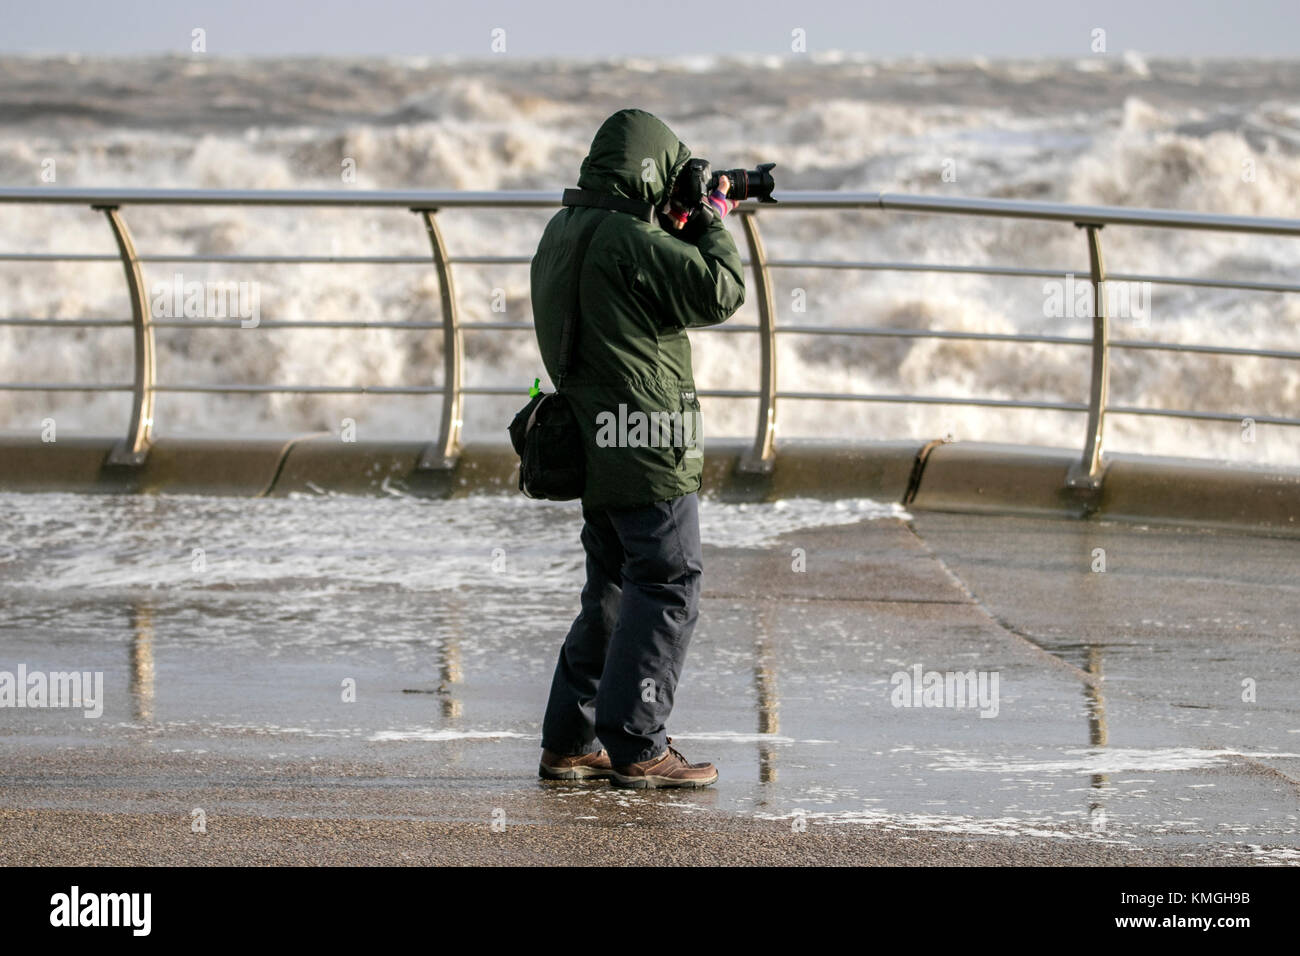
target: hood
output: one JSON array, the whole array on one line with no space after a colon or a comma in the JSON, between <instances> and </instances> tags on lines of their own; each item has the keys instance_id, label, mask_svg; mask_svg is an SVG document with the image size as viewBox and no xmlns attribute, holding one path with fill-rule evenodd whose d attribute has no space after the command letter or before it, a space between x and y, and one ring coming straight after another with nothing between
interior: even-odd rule
<instances>
[{"instance_id":1,"label":"hood","mask_svg":"<svg viewBox=\"0 0 1300 956\"><path fill-rule=\"evenodd\" d=\"M690 151L663 122L650 113L637 109L623 109L607 118L596 133L587 156L581 163L578 187L648 202L659 208L665 200L672 183L690 158ZM642 174L647 158L653 165L654 175L648 179Z\"/></svg>"}]
</instances>

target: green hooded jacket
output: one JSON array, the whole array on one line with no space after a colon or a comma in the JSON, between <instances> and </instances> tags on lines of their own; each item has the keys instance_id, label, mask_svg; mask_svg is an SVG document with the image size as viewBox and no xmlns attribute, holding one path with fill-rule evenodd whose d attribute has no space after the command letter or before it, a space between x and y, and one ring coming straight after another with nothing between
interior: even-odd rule
<instances>
[{"instance_id":1,"label":"green hooded jacket","mask_svg":"<svg viewBox=\"0 0 1300 956\"><path fill-rule=\"evenodd\" d=\"M536 336L547 372L570 403L582 430L587 458L583 507L594 509L639 507L697 491L701 483L700 408L694 382L688 328L724 323L744 302L744 280L739 252L721 220L716 218L696 243L687 242L629 213L588 207L565 207L549 221L531 263L531 294ZM625 108L609 117L600 127L581 166L578 187L663 206L674 181L692 155L663 122L645 111ZM568 289L577 265L575 250L578 235L591 218L599 216L578 281L580 312L570 364L562 383L558 379L559 351Z\"/></svg>"}]
</instances>

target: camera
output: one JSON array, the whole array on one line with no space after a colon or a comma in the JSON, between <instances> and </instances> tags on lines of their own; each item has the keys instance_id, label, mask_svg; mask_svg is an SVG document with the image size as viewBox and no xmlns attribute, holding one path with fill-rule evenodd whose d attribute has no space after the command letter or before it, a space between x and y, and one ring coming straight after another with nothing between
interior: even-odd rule
<instances>
[{"instance_id":1,"label":"camera","mask_svg":"<svg viewBox=\"0 0 1300 956\"><path fill-rule=\"evenodd\" d=\"M737 169L713 172L708 161L704 159L690 159L675 181L671 197L672 201L682 209L692 209L704 201L707 194L718 187L721 177L725 175L730 180L726 196L739 202L752 197L763 203L776 203L772 196L775 185L771 172L776 163L764 163L751 170Z\"/></svg>"},{"instance_id":2,"label":"camera","mask_svg":"<svg viewBox=\"0 0 1300 956\"><path fill-rule=\"evenodd\" d=\"M681 171L671 187L670 206L689 214L685 224L679 228L670 217L659 211L659 221L666 230L683 240L693 242L706 230L714 215L712 208L706 201L707 194L718 188L722 176L726 176L729 181L726 197L737 202L752 198L762 203L777 203L771 195L776 185L771 172L776 163L764 163L751 170L737 169L713 172L707 159L691 159Z\"/></svg>"}]
</instances>

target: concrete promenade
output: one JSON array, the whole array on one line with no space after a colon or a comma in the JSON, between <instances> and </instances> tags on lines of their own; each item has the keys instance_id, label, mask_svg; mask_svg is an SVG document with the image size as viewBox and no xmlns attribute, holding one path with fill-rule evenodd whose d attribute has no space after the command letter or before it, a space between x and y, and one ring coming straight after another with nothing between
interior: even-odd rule
<instances>
[{"instance_id":1,"label":"concrete promenade","mask_svg":"<svg viewBox=\"0 0 1300 956\"><path fill-rule=\"evenodd\" d=\"M237 589L190 604L141 610L138 594L62 593L48 611L0 583L0 669L83 659L126 690L99 721L58 710L0 709L0 864L669 863L782 864L1300 864L1300 580L1294 539L1133 523L916 511L909 515L788 531L761 547L707 547L703 609L670 731L689 757L715 760L722 776L716 788L695 793L615 791L606 785L542 785L535 780L538 729L554 652L577 596L557 588L520 603L539 624L525 638L485 635L472 607L437 608L387 592L348 595L351 626L400 635L433 615L451 613L465 642L409 643L209 639L192 624L249 619L276 631L275 597ZM985 696L975 701L924 695L925 675L974 673ZM94 622L104 602L128 609L121 630ZM338 686L354 677L358 699L339 717Z\"/></svg>"}]
</instances>

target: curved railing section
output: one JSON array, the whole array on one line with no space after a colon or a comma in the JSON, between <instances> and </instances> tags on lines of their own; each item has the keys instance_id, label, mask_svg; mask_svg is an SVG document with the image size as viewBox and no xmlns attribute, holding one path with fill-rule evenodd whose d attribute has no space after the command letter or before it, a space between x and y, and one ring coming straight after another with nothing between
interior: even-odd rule
<instances>
[{"instance_id":1,"label":"curved railing section","mask_svg":"<svg viewBox=\"0 0 1300 956\"><path fill-rule=\"evenodd\" d=\"M1252 420L1263 425L1300 426L1300 418L1109 404L1109 355L1116 350L1147 350L1297 360L1300 352L1111 339L1105 285L1108 280L1275 293L1300 292L1300 285L1215 278L1106 272L1101 235L1106 225L1300 237L1300 220L1189 213L1177 211L877 193L787 192L777 205L739 207L753 280L749 297L757 306L759 325L729 324L702 331L754 332L761 346L756 390L700 390L701 395L759 400L753 444L738 466L745 471L766 472L774 465L779 401L843 401L956 405L1046 410L1087 414L1081 450L1066 483L1080 489L1099 489L1105 467L1103 448L1107 415L1138 415L1212 421ZM232 393L439 394L443 402L438 432L420 456L420 468L449 469L458 461L464 396L519 394L519 387L465 385L462 380L463 332L532 329L523 322L460 322L453 278L453 265L528 264L530 256L453 256L447 247L435 217L442 209L557 209L560 196L552 192L298 191L0 188L0 203L81 205L105 213L119 255L72 253L0 253L0 262L121 261L132 309L131 320L0 318L0 325L77 327L130 326L134 339L134 376L130 385L65 382L0 382L0 391L129 391L132 396L130 422L109 458L115 465L139 465L146 459L152 439L154 396L159 393ZM140 255L121 210L146 205L359 207L407 209L419 216L431 245L432 263L439 280L442 322L261 321L265 328L391 328L441 330L443 337L443 382L434 386L257 385L160 383L155 378L154 329L172 327L225 327L235 321L151 318L142 275L143 262L318 264L349 263L406 264L431 261L409 256L288 256ZM1083 234L1088 256L1093 309L1091 337L919 330L857 326L777 326L771 278L772 269L836 269L1058 278L1074 271L983 265L767 258L758 219L787 211L832 209L1010 218L1075 224ZM779 389L776 336L782 334L963 339L1089 347L1091 356L1090 387L1086 403L928 395L793 391Z\"/></svg>"}]
</instances>

